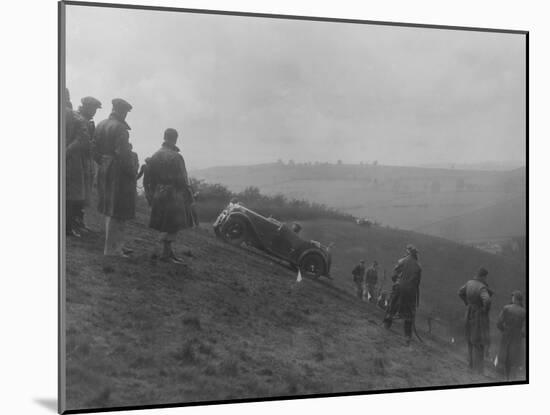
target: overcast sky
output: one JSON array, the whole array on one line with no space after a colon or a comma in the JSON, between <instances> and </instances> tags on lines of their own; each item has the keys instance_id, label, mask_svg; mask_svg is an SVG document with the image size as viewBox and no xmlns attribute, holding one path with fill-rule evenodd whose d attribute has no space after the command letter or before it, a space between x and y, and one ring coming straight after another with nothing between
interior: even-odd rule
<instances>
[{"instance_id":1,"label":"overcast sky","mask_svg":"<svg viewBox=\"0 0 550 415\"><path fill-rule=\"evenodd\" d=\"M75 108L82 96L93 95L105 104L97 113L96 123L109 115L112 97L122 97L134 106L127 119L131 127L130 138L142 161L160 146L164 129L171 126L180 132L180 147L190 169L219 165L252 164L293 159L297 161L335 161L340 159L347 163L377 160L382 164L413 165L445 162L470 163L485 161L525 161L525 38L521 35L258 18L75 6L67 6L67 83Z\"/></svg>"}]
</instances>

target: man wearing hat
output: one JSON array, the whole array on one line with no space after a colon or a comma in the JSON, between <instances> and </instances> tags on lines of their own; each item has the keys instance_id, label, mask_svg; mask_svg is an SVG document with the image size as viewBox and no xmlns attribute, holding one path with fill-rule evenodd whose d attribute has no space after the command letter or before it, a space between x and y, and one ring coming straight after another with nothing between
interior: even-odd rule
<instances>
[{"instance_id":1,"label":"man wearing hat","mask_svg":"<svg viewBox=\"0 0 550 415\"><path fill-rule=\"evenodd\" d=\"M149 160L145 174L147 178L148 185L145 189L147 198L151 205L150 227L159 231L162 244L161 261L182 264L183 260L176 255L173 249L173 244L176 239L177 232L183 229L189 228L194 225L191 206L193 202L193 193L190 186L184 159L180 153L180 149L176 145L179 133L173 128L167 128L164 133L164 141L161 147Z\"/></svg>"},{"instance_id":2,"label":"man wearing hat","mask_svg":"<svg viewBox=\"0 0 550 415\"><path fill-rule=\"evenodd\" d=\"M89 157L91 138L86 127L86 121L78 112L74 111L70 99L69 90L65 91L65 139L66 183L65 197L66 199L66 235L76 237L80 237L80 230L79 217L87 196L86 192L87 180L85 161L86 157Z\"/></svg>"},{"instance_id":3,"label":"man wearing hat","mask_svg":"<svg viewBox=\"0 0 550 415\"><path fill-rule=\"evenodd\" d=\"M481 267L475 276L459 289L458 294L461 299L467 307L465 323L465 333L468 346L468 355L469 367L474 370L483 373L485 352L490 343L489 322L489 314L491 303L492 292L489 288L487 280L488 272L485 268Z\"/></svg>"},{"instance_id":4,"label":"man wearing hat","mask_svg":"<svg viewBox=\"0 0 550 415\"><path fill-rule=\"evenodd\" d=\"M113 107L108 119L101 121L95 129L93 152L94 160L99 164L97 177L98 195L98 211L106 216L106 230L104 255L119 255L127 258L128 251L124 246L124 233L126 221L135 217L136 187L136 177L137 173L136 162L129 139L130 126L126 123L126 117L132 106L126 101L120 98L114 98L112 102Z\"/></svg>"},{"instance_id":5,"label":"man wearing hat","mask_svg":"<svg viewBox=\"0 0 550 415\"><path fill-rule=\"evenodd\" d=\"M85 205L89 204L91 195L92 185L94 178L95 167L92 158L91 145L91 141L88 149L82 153L82 165L84 177L84 183L83 187L84 191L84 199L75 205L75 222L79 232L86 232L90 230L85 226L84 216L84 209ZM95 98L90 96L88 96L81 99L81 104L76 113L83 119L90 141L94 138L95 126L93 119L98 108L101 108L101 102Z\"/></svg>"},{"instance_id":6,"label":"man wearing hat","mask_svg":"<svg viewBox=\"0 0 550 415\"><path fill-rule=\"evenodd\" d=\"M362 258L352 271L352 275L353 281L356 286L356 294L359 299L363 300L364 297L365 271L366 273L365 260Z\"/></svg>"},{"instance_id":7,"label":"man wearing hat","mask_svg":"<svg viewBox=\"0 0 550 415\"><path fill-rule=\"evenodd\" d=\"M398 315L404 320L404 333L409 345L412 338L412 331L417 308L419 304L419 286L421 279L422 268L418 260L418 251L414 246L409 244L406 248L406 256L400 259L394 269L394 274L392 277L393 284L389 302L384 319L384 326L389 329L396 315Z\"/></svg>"},{"instance_id":8,"label":"man wearing hat","mask_svg":"<svg viewBox=\"0 0 550 415\"><path fill-rule=\"evenodd\" d=\"M506 380L515 380L520 366L522 366L524 359L524 345L526 312L523 302L523 295L521 291L514 291L512 294L512 303L503 307L498 319L497 328L501 331L502 335L497 360L497 369L505 376Z\"/></svg>"}]
</instances>

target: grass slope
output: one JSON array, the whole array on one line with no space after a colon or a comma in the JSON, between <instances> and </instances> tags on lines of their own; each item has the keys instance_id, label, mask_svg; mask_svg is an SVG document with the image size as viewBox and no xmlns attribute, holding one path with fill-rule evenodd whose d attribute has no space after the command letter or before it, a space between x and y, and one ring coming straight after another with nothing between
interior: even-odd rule
<instances>
[{"instance_id":1,"label":"grass slope","mask_svg":"<svg viewBox=\"0 0 550 415\"><path fill-rule=\"evenodd\" d=\"M391 289L390 278L397 259L403 257L406 244L412 243L420 250L420 261L423 267L423 277L421 287L421 310L433 310L436 315L447 320L453 320L461 316L464 310L457 296L458 289L482 266L489 270L489 285L496 292L493 301L493 310L496 314L510 300L509 295L514 289L525 291L526 271L523 265L516 260L492 254L447 240L415 232L378 227L366 228L347 222L329 220L302 222L304 237L328 243L334 241L333 256L333 273L336 283L352 292L354 288L351 276L351 270L362 257L368 261L377 260L381 271L385 268L387 277L384 288Z\"/></svg>"},{"instance_id":2,"label":"grass slope","mask_svg":"<svg viewBox=\"0 0 550 415\"><path fill-rule=\"evenodd\" d=\"M180 252L186 252L186 267L157 262L150 257L157 245L158 235L144 225L147 221L143 210L128 228L129 244L135 251L133 260L103 259L101 218L92 211L88 215L90 226L97 231L81 239L67 240L66 298L67 408L74 409L292 395L361 391L485 382L492 379L469 374L463 359L436 338L427 337L427 343L405 347L399 324L392 332L380 327L381 311L370 305L358 301L346 291L347 273L357 252L341 244L336 253L346 255L344 259L335 259L335 281L327 283L308 280L296 285L294 274L265 258L217 241L209 229L190 230L181 234L177 247ZM370 253L388 249L387 258L394 258L404 243L403 235L382 237L383 230L365 230L331 221L308 227L308 232L321 234L321 229L330 228L331 235L364 237ZM427 273L426 282L441 276ZM427 252L421 241L410 240Z\"/></svg>"},{"instance_id":3,"label":"grass slope","mask_svg":"<svg viewBox=\"0 0 550 415\"><path fill-rule=\"evenodd\" d=\"M525 236L527 228L526 225L526 197L523 195L516 198L499 202L494 205L487 207L455 217L449 218L423 226L416 229L419 232L454 240L465 241L471 241L493 239L504 239L519 236Z\"/></svg>"}]
</instances>

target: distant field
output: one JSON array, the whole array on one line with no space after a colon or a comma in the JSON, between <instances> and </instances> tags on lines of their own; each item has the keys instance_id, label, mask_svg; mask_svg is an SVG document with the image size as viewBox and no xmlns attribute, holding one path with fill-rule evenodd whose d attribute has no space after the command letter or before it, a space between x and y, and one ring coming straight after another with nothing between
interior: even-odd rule
<instances>
[{"instance_id":1,"label":"distant field","mask_svg":"<svg viewBox=\"0 0 550 415\"><path fill-rule=\"evenodd\" d=\"M463 192L447 191L432 193L425 191L408 191L396 192L384 189L380 190L365 186L361 182L345 180L324 181L308 180L298 180L274 185L266 185L262 187L262 191L268 194L282 193L292 198L312 200L329 205L358 217L367 217L387 225L404 229L412 229L436 221L494 204L496 202L508 200L512 195L503 192L491 191L483 192L479 191Z\"/></svg>"},{"instance_id":2,"label":"distant field","mask_svg":"<svg viewBox=\"0 0 550 415\"><path fill-rule=\"evenodd\" d=\"M508 171L485 171L362 165L292 165L270 164L256 166L218 167L192 172L194 176L212 183L221 183L233 191L240 191L249 186L257 186L263 194L282 194L290 198L303 199L325 204L355 216L368 218L389 226L404 229L418 229L436 222L466 214L525 196L525 168ZM514 224L514 228L524 232L523 222L518 219L525 211L506 209L507 217L499 216L499 220ZM501 229L498 225L488 229L487 237L498 237ZM435 231L431 234L449 237ZM478 231L474 238L480 237Z\"/></svg>"}]
</instances>

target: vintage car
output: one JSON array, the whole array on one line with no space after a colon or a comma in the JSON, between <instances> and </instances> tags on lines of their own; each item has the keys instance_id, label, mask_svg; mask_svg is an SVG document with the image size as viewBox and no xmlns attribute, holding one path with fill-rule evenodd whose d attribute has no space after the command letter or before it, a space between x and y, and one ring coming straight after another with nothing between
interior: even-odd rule
<instances>
[{"instance_id":1,"label":"vintage car","mask_svg":"<svg viewBox=\"0 0 550 415\"><path fill-rule=\"evenodd\" d=\"M294 269L299 269L304 274L308 274L316 277L325 276L330 278L331 256L329 248L316 241L303 239L298 235L301 228L297 223L290 226L271 217L265 217L238 203L230 202L217 218L213 225L215 234L227 242L238 246L245 244L260 250L288 263Z\"/></svg>"}]
</instances>

